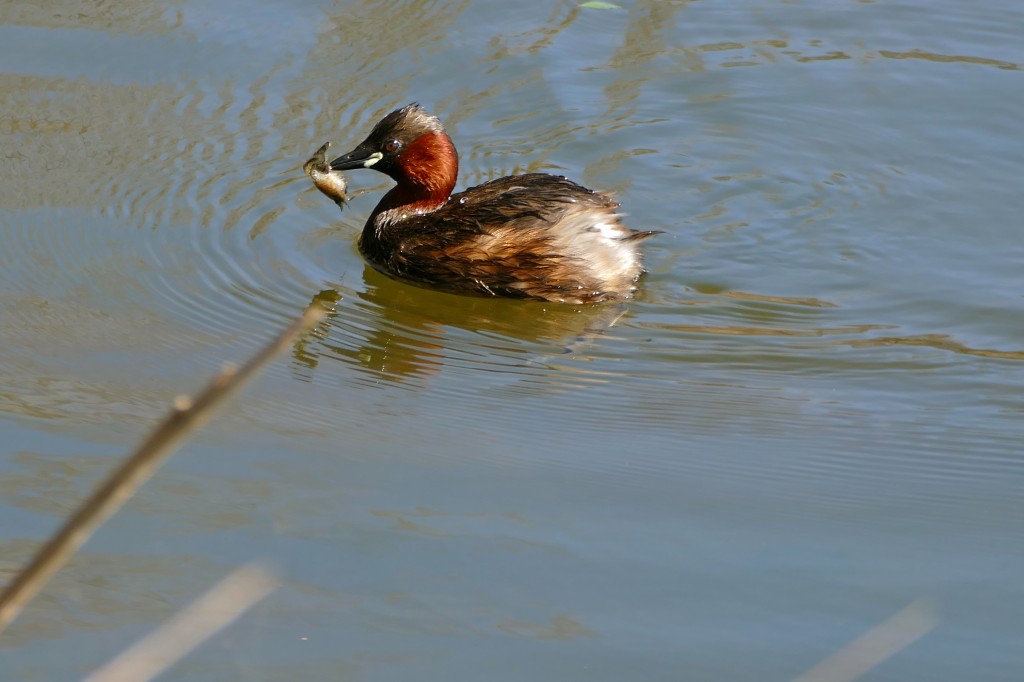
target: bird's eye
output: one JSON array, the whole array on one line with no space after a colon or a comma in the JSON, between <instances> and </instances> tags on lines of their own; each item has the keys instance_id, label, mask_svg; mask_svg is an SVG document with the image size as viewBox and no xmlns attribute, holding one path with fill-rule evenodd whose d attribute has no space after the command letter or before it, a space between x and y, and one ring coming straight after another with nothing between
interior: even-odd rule
<instances>
[{"instance_id":1,"label":"bird's eye","mask_svg":"<svg viewBox=\"0 0 1024 682\"><path fill-rule=\"evenodd\" d=\"M398 151L402 146L402 142L396 139L393 139L386 141L383 147L387 153L394 153Z\"/></svg>"}]
</instances>

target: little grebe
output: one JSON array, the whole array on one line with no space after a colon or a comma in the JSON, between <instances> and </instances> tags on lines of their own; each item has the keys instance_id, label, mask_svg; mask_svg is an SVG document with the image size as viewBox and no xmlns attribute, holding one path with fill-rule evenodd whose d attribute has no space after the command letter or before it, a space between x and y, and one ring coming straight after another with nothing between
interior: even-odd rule
<instances>
[{"instance_id":1,"label":"little grebe","mask_svg":"<svg viewBox=\"0 0 1024 682\"><path fill-rule=\"evenodd\" d=\"M398 184L387 192L368 218L359 241L360 251L371 265L388 276L456 293L536 299L577 304L629 298L643 269L637 243L658 232L631 230L622 225L615 210L619 204L607 195L589 190L561 176L535 173L500 178L452 195L458 175L458 153L439 120L415 103L386 115L356 149L330 162L330 171L371 168L390 176Z\"/></svg>"}]
</instances>

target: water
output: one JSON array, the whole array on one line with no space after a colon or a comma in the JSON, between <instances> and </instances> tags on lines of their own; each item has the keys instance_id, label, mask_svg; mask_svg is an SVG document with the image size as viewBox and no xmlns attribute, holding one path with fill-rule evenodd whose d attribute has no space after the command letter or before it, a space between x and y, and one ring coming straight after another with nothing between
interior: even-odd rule
<instances>
[{"instance_id":1,"label":"water","mask_svg":"<svg viewBox=\"0 0 1024 682\"><path fill-rule=\"evenodd\" d=\"M178 454L0 639L4 679L73 679L96 667L239 564L262 557L284 576L283 588L176 668L168 679L389 679L790 680L917 598L935 606L936 628L867 675L868 680L1007 680L1024 671L1022 387L1024 368L1020 170L1024 11L1015 2L639 2L604 11L563 3L264 3L143 3L132 7L6 4L1 29L0 203L0 576L8 576L182 392L195 392L224 360L241 360L316 298L336 311ZM464 298L403 286L364 267L353 242L387 180L369 172L348 175L357 196L344 214L312 188L300 164L327 138L343 153L384 113L416 99L443 117L461 153L461 188L511 172L553 171L618 194L632 227L665 231L646 248L649 275L628 307L585 308Z\"/></svg>"}]
</instances>

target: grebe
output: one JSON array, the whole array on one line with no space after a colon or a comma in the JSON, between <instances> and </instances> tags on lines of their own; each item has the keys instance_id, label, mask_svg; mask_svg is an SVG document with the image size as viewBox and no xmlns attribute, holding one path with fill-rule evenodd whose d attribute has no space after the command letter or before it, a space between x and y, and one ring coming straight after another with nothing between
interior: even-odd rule
<instances>
[{"instance_id":1,"label":"grebe","mask_svg":"<svg viewBox=\"0 0 1024 682\"><path fill-rule=\"evenodd\" d=\"M623 226L615 209L620 205L608 195L589 190L563 177L540 173L503 177L452 195L458 175L458 153L440 121L415 103L386 115L356 149L331 161L330 172L370 167L387 175L398 183L383 197L368 218L359 241L360 252L374 268L394 278L455 293L535 299L576 304L631 298L643 269L638 244L658 231L636 231ZM331 197L326 181L318 187Z\"/></svg>"}]
</instances>

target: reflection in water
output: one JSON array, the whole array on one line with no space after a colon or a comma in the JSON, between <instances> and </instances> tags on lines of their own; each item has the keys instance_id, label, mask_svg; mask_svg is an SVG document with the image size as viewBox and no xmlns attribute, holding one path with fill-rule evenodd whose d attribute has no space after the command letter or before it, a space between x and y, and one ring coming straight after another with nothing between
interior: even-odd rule
<instances>
[{"instance_id":1,"label":"reflection in water","mask_svg":"<svg viewBox=\"0 0 1024 682\"><path fill-rule=\"evenodd\" d=\"M585 637L596 637L597 633L592 630L578 620L565 614L561 614L551 617L548 623L534 623L511 619L502 621L497 624L498 629L517 636L545 640L570 640Z\"/></svg>"},{"instance_id":2,"label":"reflection in water","mask_svg":"<svg viewBox=\"0 0 1024 682\"><path fill-rule=\"evenodd\" d=\"M918 336L898 337L883 337L842 342L836 343L845 343L854 348L860 348L882 346L914 346L927 347L961 354L1009 360L1024 360L1024 350L1001 350L970 347L944 334L927 334Z\"/></svg>"},{"instance_id":3,"label":"reflection in water","mask_svg":"<svg viewBox=\"0 0 1024 682\"><path fill-rule=\"evenodd\" d=\"M501 366L522 367L542 356L574 353L610 328L628 312L626 307L615 305L576 306L504 299L463 296L438 292L394 281L366 265L363 274L365 287L350 294L354 298L347 307L342 305L343 294L336 289L326 289L314 296L309 305L320 305L330 312L313 334L296 343L292 352L295 362L309 369L316 369L322 352L311 348L313 338L329 354L352 362L385 380L401 382L436 374L444 364L472 362L482 369L496 369ZM452 331L473 334L469 342L452 340ZM340 341L346 337L352 341L347 344Z\"/></svg>"},{"instance_id":4,"label":"reflection in water","mask_svg":"<svg viewBox=\"0 0 1024 682\"><path fill-rule=\"evenodd\" d=\"M976 56L935 54L919 50L914 50L902 52L897 52L886 50L880 50L879 54L883 57L894 59L922 59L942 63L948 62L994 66L1001 69L1019 71L1023 68L1021 64L1003 60L985 58Z\"/></svg>"},{"instance_id":5,"label":"reflection in water","mask_svg":"<svg viewBox=\"0 0 1024 682\"><path fill-rule=\"evenodd\" d=\"M271 494L269 483L240 476L196 476L173 471L164 471L145 488L150 492L132 501L130 514L162 520L175 519L174 535L220 531L247 527L252 524ZM62 519L75 510L96 483L102 480L118 461L112 457L58 457L47 453L19 452L5 460L17 468L0 478L0 497L12 508L29 511L36 515L50 519Z\"/></svg>"},{"instance_id":6,"label":"reflection in water","mask_svg":"<svg viewBox=\"0 0 1024 682\"><path fill-rule=\"evenodd\" d=\"M43 594L39 596L0 640L0 648L11 650L40 640L56 639L78 630L113 630L130 625L150 624L164 620L174 609L173 603L200 593L224 573L223 566L206 558L184 555L152 555L100 553L86 550L77 553L68 566L56 575ZM4 540L0 542L0 583L5 584L38 549L36 541ZM160 596L154 597L153 585L160 585Z\"/></svg>"}]
</instances>

